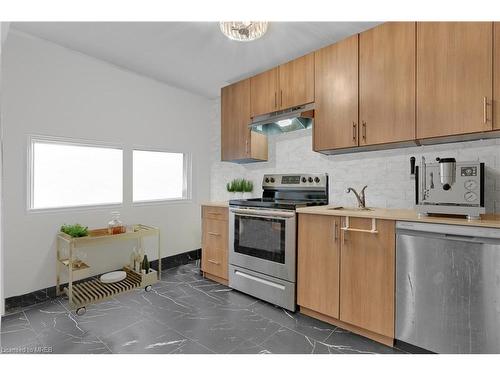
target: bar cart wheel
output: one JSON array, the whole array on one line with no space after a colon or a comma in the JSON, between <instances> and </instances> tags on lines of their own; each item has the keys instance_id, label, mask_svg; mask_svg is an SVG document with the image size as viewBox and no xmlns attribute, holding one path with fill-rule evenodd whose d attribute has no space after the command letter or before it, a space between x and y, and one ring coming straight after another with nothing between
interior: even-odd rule
<instances>
[{"instance_id":1,"label":"bar cart wheel","mask_svg":"<svg viewBox=\"0 0 500 375\"><path fill-rule=\"evenodd\" d=\"M76 314L79 316L83 316L86 312L86 307L81 307L76 310Z\"/></svg>"},{"instance_id":2,"label":"bar cart wheel","mask_svg":"<svg viewBox=\"0 0 500 375\"><path fill-rule=\"evenodd\" d=\"M152 290L152 286L151 285L147 285L145 288L146 293L147 292L150 292Z\"/></svg>"}]
</instances>

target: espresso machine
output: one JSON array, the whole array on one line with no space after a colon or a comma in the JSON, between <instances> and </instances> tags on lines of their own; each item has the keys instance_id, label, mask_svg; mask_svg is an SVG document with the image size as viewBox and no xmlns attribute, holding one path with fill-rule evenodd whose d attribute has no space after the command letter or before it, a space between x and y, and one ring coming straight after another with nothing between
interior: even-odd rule
<instances>
[{"instance_id":1,"label":"espresso machine","mask_svg":"<svg viewBox=\"0 0 500 375\"><path fill-rule=\"evenodd\" d=\"M456 162L455 158L436 158L436 163L427 163L424 157L422 157L421 165L416 167L415 171L416 201L416 209L419 216L433 214L465 215L468 220L480 219L480 215L485 213L484 200L484 163L475 161L469 162Z\"/></svg>"}]
</instances>

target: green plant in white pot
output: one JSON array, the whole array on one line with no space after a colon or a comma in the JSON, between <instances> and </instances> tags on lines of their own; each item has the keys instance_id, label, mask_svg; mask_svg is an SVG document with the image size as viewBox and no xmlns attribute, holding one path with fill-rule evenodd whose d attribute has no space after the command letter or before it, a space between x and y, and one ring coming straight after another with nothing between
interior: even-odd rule
<instances>
[{"instance_id":1,"label":"green plant in white pot","mask_svg":"<svg viewBox=\"0 0 500 375\"><path fill-rule=\"evenodd\" d=\"M245 196L245 194L250 194L253 190L253 183L250 181L245 179L239 178L238 179L234 179L228 183L226 185L227 191L241 197Z\"/></svg>"}]
</instances>

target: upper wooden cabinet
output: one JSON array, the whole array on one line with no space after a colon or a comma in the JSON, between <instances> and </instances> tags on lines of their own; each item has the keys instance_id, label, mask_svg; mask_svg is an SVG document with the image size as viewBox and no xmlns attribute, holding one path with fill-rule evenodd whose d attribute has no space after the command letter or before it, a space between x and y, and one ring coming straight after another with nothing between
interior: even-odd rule
<instances>
[{"instance_id":1,"label":"upper wooden cabinet","mask_svg":"<svg viewBox=\"0 0 500 375\"><path fill-rule=\"evenodd\" d=\"M279 88L278 73L279 68L274 68L250 78L251 106L251 116L253 117L279 110L278 95Z\"/></svg>"},{"instance_id":2,"label":"upper wooden cabinet","mask_svg":"<svg viewBox=\"0 0 500 375\"><path fill-rule=\"evenodd\" d=\"M493 26L492 22L418 22L417 27L417 138L426 138L471 133L492 130L491 103L492 99L493 73L492 58Z\"/></svg>"},{"instance_id":3,"label":"upper wooden cabinet","mask_svg":"<svg viewBox=\"0 0 500 375\"><path fill-rule=\"evenodd\" d=\"M500 129L500 108L499 104L500 96L500 22L494 22L494 39L493 52L494 54L493 59L494 63L493 72L494 81L493 92L493 104L492 108L493 112L493 127L496 131Z\"/></svg>"},{"instance_id":4,"label":"upper wooden cabinet","mask_svg":"<svg viewBox=\"0 0 500 375\"><path fill-rule=\"evenodd\" d=\"M341 238L340 297L340 320L382 335L389 338L394 338L395 263L395 221L383 220L376 220L377 233L371 233L372 219L360 218L349 218L349 228L353 228L355 231L342 230ZM347 227L346 218L342 218L342 226Z\"/></svg>"},{"instance_id":5,"label":"upper wooden cabinet","mask_svg":"<svg viewBox=\"0 0 500 375\"><path fill-rule=\"evenodd\" d=\"M259 134L252 136L247 126L252 117L314 102L313 150L326 153L344 153L357 148L374 149L415 141L427 142L452 141L458 136L467 135L467 139L482 137L484 132L500 129L500 110L497 97L500 92L500 22L389 22L284 64L222 89L222 160L241 161L254 161L267 160L267 138Z\"/></svg>"},{"instance_id":6,"label":"upper wooden cabinet","mask_svg":"<svg viewBox=\"0 0 500 375\"><path fill-rule=\"evenodd\" d=\"M250 78L222 88L221 96L221 159L224 161L262 161L267 160L268 155L267 136L258 133L251 132L248 126L250 122Z\"/></svg>"},{"instance_id":7,"label":"upper wooden cabinet","mask_svg":"<svg viewBox=\"0 0 500 375\"><path fill-rule=\"evenodd\" d=\"M358 34L342 41L324 48L315 52L315 96L315 116L313 130L313 150L318 151L354 147L358 145Z\"/></svg>"},{"instance_id":8,"label":"upper wooden cabinet","mask_svg":"<svg viewBox=\"0 0 500 375\"><path fill-rule=\"evenodd\" d=\"M415 139L415 58L416 48L415 44L416 24L412 22L388 22L359 34L359 99L360 145L371 145L411 140Z\"/></svg>"},{"instance_id":9,"label":"upper wooden cabinet","mask_svg":"<svg viewBox=\"0 0 500 375\"><path fill-rule=\"evenodd\" d=\"M280 89L279 96L279 108L284 109L313 102L314 102L314 53L312 53L299 58L279 66L279 85Z\"/></svg>"},{"instance_id":10,"label":"upper wooden cabinet","mask_svg":"<svg viewBox=\"0 0 500 375\"><path fill-rule=\"evenodd\" d=\"M340 249L340 217L318 215L300 214L298 228L298 262L297 297L299 305L334 318L339 318L339 293Z\"/></svg>"},{"instance_id":11,"label":"upper wooden cabinet","mask_svg":"<svg viewBox=\"0 0 500 375\"><path fill-rule=\"evenodd\" d=\"M292 107L314 102L314 53L304 56L257 75L250 78L251 104L251 117L253 117Z\"/></svg>"}]
</instances>

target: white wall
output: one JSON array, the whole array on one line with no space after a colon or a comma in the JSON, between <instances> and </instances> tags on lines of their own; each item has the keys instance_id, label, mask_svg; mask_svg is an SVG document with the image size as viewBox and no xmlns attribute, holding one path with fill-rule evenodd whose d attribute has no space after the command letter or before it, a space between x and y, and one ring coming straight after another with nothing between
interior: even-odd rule
<instances>
[{"instance_id":1,"label":"white wall","mask_svg":"<svg viewBox=\"0 0 500 375\"><path fill-rule=\"evenodd\" d=\"M4 140L4 200L5 298L55 285L55 235L61 224L78 222L91 227L105 227L110 218L110 209L46 213L26 213L26 194L27 134L40 134L111 142L125 146L124 163L130 167L125 169L124 204L120 211L123 220L128 223L143 223L159 226L162 234L162 257L200 248L200 202L209 199L209 123L213 105L209 100L123 70L95 59L12 30L3 50L3 84L2 101ZM192 203L160 204L132 207L130 149L134 144L169 150L191 152L193 157ZM108 248L89 250L94 273L103 270L111 263L119 267L129 256L132 243L115 252ZM104 261L100 255L107 255Z\"/></svg>"},{"instance_id":2,"label":"white wall","mask_svg":"<svg viewBox=\"0 0 500 375\"><path fill-rule=\"evenodd\" d=\"M241 165L220 161L220 102L214 104L212 160L211 173L211 199L216 200L226 200L231 198L231 194L226 192L225 183L236 177L244 177L252 180L255 186L253 194L257 196L261 195L262 174L268 173L327 172L330 177L330 203L347 206L356 206L356 200L352 194L346 194L346 187L351 186L358 190L367 184L367 205L377 207L402 208L411 208L414 204L414 181L409 178L409 158L414 155L419 163L422 155L430 162L437 156L455 157L459 161L479 160L485 163L486 168L485 191L486 208L488 212L500 212L500 140L488 140L418 147L327 156L312 151L312 130L304 130L269 137L269 161L265 162Z\"/></svg>"}]
</instances>

